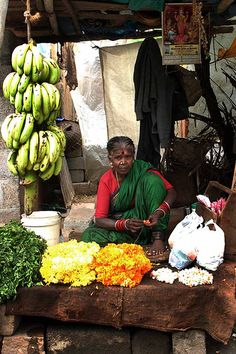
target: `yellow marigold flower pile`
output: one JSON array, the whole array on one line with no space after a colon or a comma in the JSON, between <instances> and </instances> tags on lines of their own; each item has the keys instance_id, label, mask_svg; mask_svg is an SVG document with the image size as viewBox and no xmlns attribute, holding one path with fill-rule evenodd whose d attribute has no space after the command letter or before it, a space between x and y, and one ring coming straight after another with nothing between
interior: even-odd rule
<instances>
[{"instance_id":1,"label":"yellow marigold flower pile","mask_svg":"<svg viewBox=\"0 0 236 354\"><path fill-rule=\"evenodd\" d=\"M134 244L129 244L125 243L116 245L117 244L110 243L99 251L96 256L95 265L95 270L97 274L97 281L102 283L107 286L110 285L118 285L126 287L133 287L139 284L142 279L144 274L148 272L152 268L151 263L147 257L146 257L142 247L138 245Z\"/></svg>"},{"instance_id":2,"label":"yellow marigold flower pile","mask_svg":"<svg viewBox=\"0 0 236 354\"><path fill-rule=\"evenodd\" d=\"M96 242L86 243L82 241L78 243L75 239L70 241L61 243L48 247L42 258L42 264L40 271L42 277L46 284L55 283L53 284L60 283L69 284L72 286L84 286L88 285L96 279L96 274L94 268L94 256L100 251L100 247Z\"/></svg>"}]
</instances>

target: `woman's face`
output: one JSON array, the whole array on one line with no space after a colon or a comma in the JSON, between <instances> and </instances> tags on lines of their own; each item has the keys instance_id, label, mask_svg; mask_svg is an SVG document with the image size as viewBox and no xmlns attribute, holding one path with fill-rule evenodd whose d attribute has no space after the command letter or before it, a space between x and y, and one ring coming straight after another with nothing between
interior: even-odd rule
<instances>
[{"instance_id":1,"label":"woman's face","mask_svg":"<svg viewBox=\"0 0 236 354\"><path fill-rule=\"evenodd\" d=\"M109 159L112 165L113 170L117 172L120 175L126 175L130 170L132 166L134 159L134 151L132 146L128 146L123 144L119 144L115 149L113 149L109 156Z\"/></svg>"}]
</instances>

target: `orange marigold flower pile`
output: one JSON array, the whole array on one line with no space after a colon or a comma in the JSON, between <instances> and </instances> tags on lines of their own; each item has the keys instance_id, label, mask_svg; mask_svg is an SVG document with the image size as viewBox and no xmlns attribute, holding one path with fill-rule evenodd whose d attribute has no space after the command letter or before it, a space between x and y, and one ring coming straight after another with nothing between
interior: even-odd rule
<instances>
[{"instance_id":1,"label":"orange marigold flower pile","mask_svg":"<svg viewBox=\"0 0 236 354\"><path fill-rule=\"evenodd\" d=\"M150 260L146 257L142 247L138 245L134 244L129 244L125 243L116 245L117 244L110 243L98 252L95 257L95 269L97 276L97 281L102 283L107 286L110 285L118 285L126 287L133 287L139 284L142 279L144 274L151 270L152 266Z\"/></svg>"}]
</instances>

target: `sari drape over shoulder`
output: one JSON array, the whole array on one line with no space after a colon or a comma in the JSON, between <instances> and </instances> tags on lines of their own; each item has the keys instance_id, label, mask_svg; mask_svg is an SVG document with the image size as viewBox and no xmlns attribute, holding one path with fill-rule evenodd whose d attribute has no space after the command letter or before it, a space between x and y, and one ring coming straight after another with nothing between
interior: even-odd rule
<instances>
[{"instance_id":1,"label":"sari drape over shoulder","mask_svg":"<svg viewBox=\"0 0 236 354\"><path fill-rule=\"evenodd\" d=\"M115 219L124 219L135 218L143 220L147 219L163 201L167 193L162 179L156 173L147 170L153 169L153 165L141 160L135 160L131 169L120 186L115 193L111 196L109 217ZM103 246L110 242L117 243L135 243L143 245L150 242L151 232L150 228L143 226L140 231L136 234L125 232L120 232L108 230L98 227L92 221L89 227L82 233L82 240L86 242L90 242L94 241ZM169 215L167 214L159 220L154 229L156 231L165 231L167 228L169 219Z\"/></svg>"}]
</instances>

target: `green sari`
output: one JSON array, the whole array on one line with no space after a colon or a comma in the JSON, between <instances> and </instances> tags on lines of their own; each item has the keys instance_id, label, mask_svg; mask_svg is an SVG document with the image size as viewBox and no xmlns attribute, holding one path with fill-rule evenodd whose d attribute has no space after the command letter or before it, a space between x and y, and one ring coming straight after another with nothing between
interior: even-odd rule
<instances>
[{"instance_id":1,"label":"green sari","mask_svg":"<svg viewBox=\"0 0 236 354\"><path fill-rule=\"evenodd\" d=\"M132 167L114 196L111 201L110 217L114 219L124 219L135 218L143 220L147 219L163 201L167 193L163 181L158 175L153 172L147 172L149 168L154 169L152 165L142 160L135 160ZM136 234L125 232L120 232L108 230L98 227L92 221L87 229L82 233L82 240L86 242L90 242L94 241L103 246L109 243L136 243L142 245L148 244L151 239L151 231L164 231L167 229L169 218L169 214L167 214L161 218L153 229L143 226L140 231Z\"/></svg>"}]
</instances>

